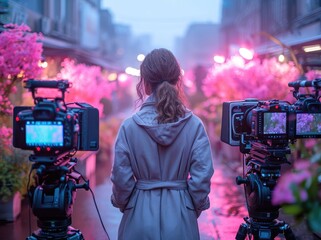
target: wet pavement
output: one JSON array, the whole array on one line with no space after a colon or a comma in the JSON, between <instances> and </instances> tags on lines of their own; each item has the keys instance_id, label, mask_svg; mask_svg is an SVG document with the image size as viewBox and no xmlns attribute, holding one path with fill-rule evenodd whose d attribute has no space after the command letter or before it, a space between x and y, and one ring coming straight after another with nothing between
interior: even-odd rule
<instances>
[{"instance_id":1,"label":"wet pavement","mask_svg":"<svg viewBox=\"0 0 321 240\"><path fill-rule=\"evenodd\" d=\"M235 184L235 177L241 174L240 169L241 164L236 161L222 161L220 157L216 157L214 164L215 172L212 181L210 197L211 201L211 205L210 209L202 213L198 220L201 236L201 240L224 240L235 239L236 234L240 225L247 214L243 188ZM111 187L111 183L109 178L111 163L107 161L97 161L95 174L90 177L91 184L102 220L111 240L116 240L118 227L121 217L121 213L110 204ZM72 227L80 230L86 240L101 240L108 239L100 222L91 193L79 188L74 206L74 211L72 217ZM29 208L26 200L23 200L22 212L16 221L9 223L0 223L0 238L7 240L15 240L26 239L37 227L36 220ZM297 225L291 229L295 232L298 240L302 239L306 240L318 239L307 233L306 228ZM274 239L286 239L281 236Z\"/></svg>"}]
</instances>

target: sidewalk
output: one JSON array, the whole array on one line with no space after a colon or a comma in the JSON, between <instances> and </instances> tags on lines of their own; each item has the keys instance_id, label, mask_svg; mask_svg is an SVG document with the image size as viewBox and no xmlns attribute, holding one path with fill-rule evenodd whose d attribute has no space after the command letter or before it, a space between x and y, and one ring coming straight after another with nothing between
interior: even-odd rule
<instances>
[{"instance_id":1,"label":"sidewalk","mask_svg":"<svg viewBox=\"0 0 321 240\"><path fill-rule=\"evenodd\" d=\"M245 206L245 201L243 187L236 185L235 180L236 176L240 175L239 163L233 162L222 162L218 158L214 162L215 173L212 182L210 197L211 201L211 207L207 211L203 212L198 220L201 236L201 240L226 240L235 239L236 234L241 223L243 223L243 217L248 215ZM95 194L95 196L102 219L111 240L117 240L117 235L118 227L121 217L119 210L113 207L110 202L111 188L111 183L107 175L108 169L110 163L97 162L96 176L95 179L91 179L91 187ZM98 217L93 200L89 192L79 188L74 206L74 211L72 217L73 222L72 226L80 230L86 240L103 240L107 239ZM29 227L29 208L26 202L24 201L22 213L18 219L13 223L0 224L0 233L1 239L10 240L22 240L30 236ZM295 226L292 229L298 237L297 239L311 240L316 239L304 232L304 228ZM37 229L36 219L30 211L31 225L32 232ZM279 237L275 239L285 239Z\"/></svg>"}]
</instances>

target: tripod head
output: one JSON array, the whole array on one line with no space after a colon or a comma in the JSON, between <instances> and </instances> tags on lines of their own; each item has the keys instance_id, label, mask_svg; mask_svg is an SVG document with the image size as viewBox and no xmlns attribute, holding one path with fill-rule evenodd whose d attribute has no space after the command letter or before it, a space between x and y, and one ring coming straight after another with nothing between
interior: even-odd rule
<instances>
[{"instance_id":1,"label":"tripod head","mask_svg":"<svg viewBox=\"0 0 321 240\"><path fill-rule=\"evenodd\" d=\"M86 190L90 189L88 181L82 184L79 184L81 175L73 169L77 163L77 158L71 158L68 156L58 159L54 164L43 161L34 163L32 168L36 170L36 187L31 188L29 193L31 206L33 213L38 219L37 224L40 229L34 232L32 236L28 239L45 239L49 238L60 239L83 239L81 233L71 227L71 217L73 210L73 205L76 195L76 189L82 188Z\"/></svg>"},{"instance_id":2,"label":"tripod head","mask_svg":"<svg viewBox=\"0 0 321 240\"><path fill-rule=\"evenodd\" d=\"M255 142L251 142L250 150L248 155L244 162L246 169L244 169L243 177L238 176L235 182L239 185L244 184L245 195L249 217L244 218L246 223L241 225L235 239L240 240L244 240L247 234L253 234L255 240L267 239L266 240L272 239L281 233L285 233L288 239L295 239L291 229L285 222L278 220L280 207L273 205L271 201L273 189L276 185L277 181L281 175L280 173L282 164L291 164L287 159L287 155L292 153L288 145L288 141L282 140L266 140L268 141Z\"/></svg>"},{"instance_id":3,"label":"tripod head","mask_svg":"<svg viewBox=\"0 0 321 240\"><path fill-rule=\"evenodd\" d=\"M279 207L272 205L271 200L272 196L272 192L277 182L277 180L280 176L281 165L287 163L289 164L286 155L291 153L287 143L282 141L270 141L266 142L252 142L251 148L249 156L245 159L246 169L243 178L239 176L236 180L237 185L244 184L245 192L249 216L258 221L270 221L276 219L279 214Z\"/></svg>"}]
</instances>

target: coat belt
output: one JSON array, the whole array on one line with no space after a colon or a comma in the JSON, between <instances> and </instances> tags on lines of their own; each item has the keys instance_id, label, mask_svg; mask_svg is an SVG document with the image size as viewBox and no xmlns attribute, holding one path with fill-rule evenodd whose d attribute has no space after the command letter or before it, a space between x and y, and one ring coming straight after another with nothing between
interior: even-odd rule
<instances>
[{"instance_id":1,"label":"coat belt","mask_svg":"<svg viewBox=\"0 0 321 240\"><path fill-rule=\"evenodd\" d=\"M186 190L187 188L187 184L186 180L176 180L172 181L150 180L137 180L136 184L136 188L142 190L164 189L182 190Z\"/></svg>"}]
</instances>

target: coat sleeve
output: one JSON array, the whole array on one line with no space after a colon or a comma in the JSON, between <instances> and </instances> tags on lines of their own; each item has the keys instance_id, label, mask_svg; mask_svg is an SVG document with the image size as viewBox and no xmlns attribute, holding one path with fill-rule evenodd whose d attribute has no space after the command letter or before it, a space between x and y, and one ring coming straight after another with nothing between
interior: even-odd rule
<instances>
[{"instance_id":1,"label":"coat sleeve","mask_svg":"<svg viewBox=\"0 0 321 240\"><path fill-rule=\"evenodd\" d=\"M121 126L117 136L114 149L115 149L114 154L114 161L112 169L111 180L113 184L112 191L111 201L114 207L119 208L121 212L123 212L129 200L133 190L135 186L135 181L129 158L129 152L127 147L125 128Z\"/></svg>"},{"instance_id":2,"label":"coat sleeve","mask_svg":"<svg viewBox=\"0 0 321 240\"><path fill-rule=\"evenodd\" d=\"M210 191L211 183L211 178L214 172L213 165L211 148L209 140L203 124L200 124L197 133L192 149L191 161L190 170L190 177L188 181L188 190L190 194L194 204L196 210L197 216L200 216L201 212L209 208L210 206L210 201L208 196Z\"/></svg>"}]
</instances>

